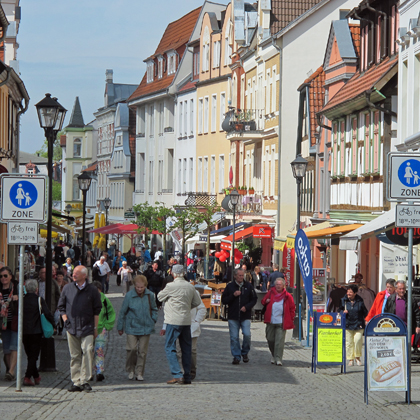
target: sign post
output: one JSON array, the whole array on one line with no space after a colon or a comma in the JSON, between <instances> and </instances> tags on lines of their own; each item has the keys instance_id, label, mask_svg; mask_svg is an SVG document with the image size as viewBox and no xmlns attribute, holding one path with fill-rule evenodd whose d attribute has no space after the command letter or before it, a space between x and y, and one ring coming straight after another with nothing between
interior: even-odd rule
<instances>
[{"instance_id":1,"label":"sign post","mask_svg":"<svg viewBox=\"0 0 420 420\"><path fill-rule=\"evenodd\" d=\"M345 314L335 313L315 313L314 320L313 346L312 351L312 372L316 374L316 369L317 365L341 365L341 373L346 373L345 330L346 321L345 320Z\"/></svg>"},{"instance_id":2,"label":"sign post","mask_svg":"<svg viewBox=\"0 0 420 420\"><path fill-rule=\"evenodd\" d=\"M381 314L372 318L365 328L365 359L364 386L365 396L364 400L368 405L368 391L406 391L406 402L410 405L410 377L409 362L411 358L410 353L409 341L407 337L407 330L403 321L397 316L390 314Z\"/></svg>"}]
</instances>

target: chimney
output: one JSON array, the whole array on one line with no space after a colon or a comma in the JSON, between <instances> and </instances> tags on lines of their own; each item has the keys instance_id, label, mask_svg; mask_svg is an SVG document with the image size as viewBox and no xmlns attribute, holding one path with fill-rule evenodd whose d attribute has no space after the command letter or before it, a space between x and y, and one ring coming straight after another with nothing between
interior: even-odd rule
<instances>
[{"instance_id":1,"label":"chimney","mask_svg":"<svg viewBox=\"0 0 420 420\"><path fill-rule=\"evenodd\" d=\"M107 69L106 72L106 83L113 83L113 70L111 69Z\"/></svg>"}]
</instances>

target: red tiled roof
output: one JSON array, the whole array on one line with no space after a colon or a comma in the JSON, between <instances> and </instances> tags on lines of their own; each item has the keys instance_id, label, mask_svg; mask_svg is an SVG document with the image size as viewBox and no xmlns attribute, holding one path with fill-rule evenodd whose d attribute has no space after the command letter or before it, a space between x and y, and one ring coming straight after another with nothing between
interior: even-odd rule
<instances>
[{"instance_id":1,"label":"red tiled roof","mask_svg":"<svg viewBox=\"0 0 420 420\"><path fill-rule=\"evenodd\" d=\"M360 25L358 24L349 24L349 28L352 36L353 43L357 57L360 57L361 37L360 36Z\"/></svg>"},{"instance_id":2,"label":"red tiled roof","mask_svg":"<svg viewBox=\"0 0 420 420\"><path fill-rule=\"evenodd\" d=\"M197 81L190 81L184 85L180 90L179 88L179 92L182 92L195 88Z\"/></svg>"},{"instance_id":3,"label":"red tiled roof","mask_svg":"<svg viewBox=\"0 0 420 420\"><path fill-rule=\"evenodd\" d=\"M88 167L82 170L82 172L91 172L96 171L97 167L97 162L94 163Z\"/></svg>"},{"instance_id":4,"label":"red tiled roof","mask_svg":"<svg viewBox=\"0 0 420 420\"><path fill-rule=\"evenodd\" d=\"M317 4L323 0L272 0L272 9L271 13L270 24L271 34L274 34L278 32L283 29L290 23Z\"/></svg>"},{"instance_id":5,"label":"red tiled roof","mask_svg":"<svg viewBox=\"0 0 420 420\"><path fill-rule=\"evenodd\" d=\"M310 140L311 145L315 145L316 143L315 133L318 126L316 115L322 108L324 104L325 92L324 83L325 85L325 73L322 65L307 79L305 80L305 84L310 84L309 89L309 98L306 99L309 100L309 114L311 139Z\"/></svg>"},{"instance_id":6,"label":"red tiled roof","mask_svg":"<svg viewBox=\"0 0 420 420\"><path fill-rule=\"evenodd\" d=\"M335 94L321 111L324 112L352 99L353 99L370 89L391 69L398 63L398 58L397 56L391 59L388 57L378 65L372 67L363 73L357 71L353 77Z\"/></svg>"},{"instance_id":7,"label":"red tiled roof","mask_svg":"<svg viewBox=\"0 0 420 420\"><path fill-rule=\"evenodd\" d=\"M178 66L185 51L185 45L189 40L192 32L195 26L201 10L201 7L192 11L178 20L173 22L168 25L153 56L148 58L155 59L155 68L156 70L157 62L156 57L170 50L177 50L179 57L179 62L177 59L177 64ZM136 99L149 94L163 90L170 86L175 75L173 74L168 76L167 71L165 71L162 78L158 79L155 75L153 82L147 83L147 74L146 72L140 84L128 100L129 101Z\"/></svg>"}]
</instances>

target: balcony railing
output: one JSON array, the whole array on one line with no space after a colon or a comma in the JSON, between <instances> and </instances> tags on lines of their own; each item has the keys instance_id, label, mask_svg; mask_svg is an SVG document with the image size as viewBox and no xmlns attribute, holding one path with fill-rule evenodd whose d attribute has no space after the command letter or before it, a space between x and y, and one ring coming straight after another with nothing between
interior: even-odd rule
<instances>
[{"instance_id":1,"label":"balcony railing","mask_svg":"<svg viewBox=\"0 0 420 420\"><path fill-rule=\"evenodd\" d=\"M232 134L235 133L242 133L263 131L265 127L265 119L263 110L238 110L240 109L234 110L232 109L226 113L226 117L223 123L222 128L227 132Z\"/></svg>"},{"instance_id":2,"label":"balcony railing","mask_svg":"<svg viewBox=\"0 0 420 420\"><path fill-rule=\"evenodd\" d=\"M212 194L199 192L189 192L188 195L187 199L185 201L185 205L190 206L209 206L217 204L217 196L216 194Z\"/></svg>"}]
</instances>

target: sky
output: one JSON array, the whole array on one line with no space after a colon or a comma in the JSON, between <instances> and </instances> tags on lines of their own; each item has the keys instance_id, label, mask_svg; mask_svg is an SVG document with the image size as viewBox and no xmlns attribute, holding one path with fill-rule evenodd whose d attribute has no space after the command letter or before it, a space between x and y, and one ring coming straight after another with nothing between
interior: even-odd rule
<instances>
[{"instance_id":1,"label":"sky","mask_svg":"<svg viewBox=\"0 0 420 420\"><path fill-rule=\"evenodd\" d=\"M76 96L79 96L85 124L94 119L93 113L104 105L105 69L113 69L114 83L139 84L145 72L145 64L143 60L153 54L167 25L203 4L204 0L58 0L20 0L21 20L17 40L20 46L16 53L20 68L20 74L30 97L29 109L21 116L21 149L32 154L41 148L44 140L44 131L40 128L35 106L49 92L68 110L64 126L68 124ZM214 2L227 4L230 0L219 0Z\"/></svg>"}]
</instances>

